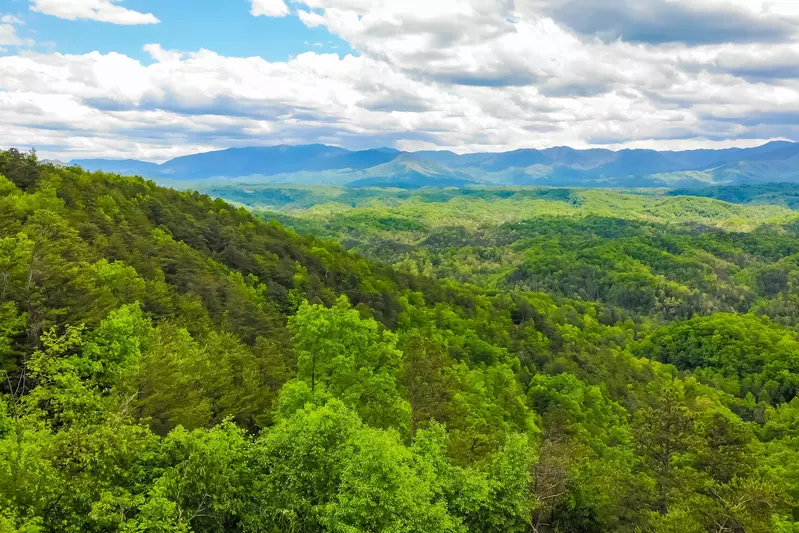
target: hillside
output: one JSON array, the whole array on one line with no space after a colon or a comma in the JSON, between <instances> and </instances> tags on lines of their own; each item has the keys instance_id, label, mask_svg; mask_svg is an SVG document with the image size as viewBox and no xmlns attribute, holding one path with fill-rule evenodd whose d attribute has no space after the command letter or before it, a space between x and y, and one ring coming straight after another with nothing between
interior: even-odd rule
<instances>
[{"instance_id":1,"label":"hillside","mask_svg":"<svg viewBox=\"0 0 799 533\"><path fill-rule=\"evenodd\" d=\"M313 189L247 188L215 188L212 192L261 211L266 218L276 217L289 227L336 239L360 254L395 265L398 270L504 290L534 290L563 297L602 302L634 313L671 319L718 312L757 312L781 320L792 320L783 308L794 298L789 279L799 247L796 225L799 214L780 205L738 205L703 197L674 196L670 193L541 188L427 189L420 191L359 190L336 188ZM772 277L784 280L771 288Z\"/></svg>"},{"instance_id":2,"label":"hillside","mask_svg":"<svg viewBox=\"0 0 799 533\"><path fill-rule=\"evenodd\" d=\"M603 531L620 533L703 532L728 523L733 531L791 531L799 527L799 431L799 342L796 301L799 284L799 225L786 208L732 205L705 198L668 198L603 191L464 189L398 191L319 189L269 190L269 202L292 206L292 214L257 214L196 192L179 192L136 178L40 163L33 154L0 151L0 370L0 532L223 531L502 533ZM350 244L370 258L347 251L342 244L289 230L274 217ZM525 201L565 209L530 217ZM581 217L562 214L585 206Z\"/></svg>"},{"instance_id":3,"label":"hillside","mask_svg":"<svg viewBox=\"0 0 799 533\"><path fill-rule=\"evenodd\" d=\"M799 184L785 183L767 183L769 184L729 186L689 189L677 189L669 192L669 196L683 196L688 195L712 198L732 203L758 205L768 205L783 206L793 209L799 209Z\"/></svg>"},{"instance_id":4,"label":"hillside","mask_svg":"<svg viewBox=\"0 0 799 533\"><path fill-rule=\"evenodd\" d=\"M159 165L137 161L77 160L71 163L86 169L139 175L181 187L199 180L236 179L255 184L262 183L370 186L391 186L403 188L418 188L424 186L517 185L603 187L687 187L730 184L799 181L799 143L773 142L756 148L673 152L661 152L650 150L624 150L616 152L602 149L578 150L562 147L539 150L528 149L502 153L474 153L461 155L446 151L402 152L388 148L353 152L335 147L321 145L238 148L181 157Z\"/></svg>"}]
</instances>

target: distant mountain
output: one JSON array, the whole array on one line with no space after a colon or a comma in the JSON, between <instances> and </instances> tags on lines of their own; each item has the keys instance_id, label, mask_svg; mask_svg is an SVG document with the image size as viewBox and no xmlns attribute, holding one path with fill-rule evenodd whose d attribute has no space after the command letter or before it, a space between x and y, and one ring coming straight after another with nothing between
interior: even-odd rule
<instances>
[{"instance_id":1,"label":"distant mountain","mask_svg":"<svg viewBox=\"0 0 799 533\"><path fill-rule=\"evenodd\" d=\"M318 172L333 170L361 170L391 161L401 152L387 149L353 152L340 148L321 145L305 145L230 149L181 157L169 161L159 166L162 175L178 179L204 179L216 177L237 177L255 175L267 176L305 171Z\"/></svg>"},{"instance_id":2,"label":"distant mountain","mask_svg":"<svg viewBox=\"0 0 799 533\"><path fill-rule=\"evenodd\" d=\"M354 187L384 187L388 186L407 189L418 188L433 184L444 187L450 186L461 187L472 185L479 185L481 183L462 171L452 169L433 161L418 158L411 154L402 154L392 161L378 165L360 172L358 178L347 184Z\"/></svg>"},{"instance_id":3,"label":"distant mountain","mask_svg":"<svg viewBox=\"0 0 799 533\"><path fill-rule=\"evenodd\" d=\"M101 170L121 174L131 174L169 182L217 179L236 179L254 183L289 183L416 188L424 186L531 185L605 187L690 187L778 182L799 182L799 143L780 141L749 149L671 151L633 150L612 151L602 149L576 150L565 146L541 150L525 149L502 153L457 154L450 151L404 152L387 148L358 151L323 145L316 145L237 148L184 156L159 164L133 160L78 160L70 162L89 170Z\"/></svg>"},{"instance_id":4,"label":"distant mountain","mask_svg":"<svg viewBox=\"0 0 799 533\"><path fill-rule=\"evenodd\" d=\"M92 160L74 160L69 163L79 166L89 171L96 171L101 170L107 172L125 175L139 175L143 177L156 177L160 176L161 165L153 163L134 160L90 159Z\"/></svg>"}]
</instances>

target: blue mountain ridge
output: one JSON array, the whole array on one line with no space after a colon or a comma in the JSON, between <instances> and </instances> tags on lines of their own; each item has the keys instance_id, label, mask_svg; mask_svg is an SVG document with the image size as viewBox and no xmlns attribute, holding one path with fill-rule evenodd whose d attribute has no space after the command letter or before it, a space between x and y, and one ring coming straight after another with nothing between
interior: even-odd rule
<instances>
[{"instance_id":1,"label":"blue mountain ridge","mask_svg":"<svg viewBox=\"0 0 799 533\"><path fill-rule=\"evenodd\" d=\"M337 147L318 144L311 145L234 148L179 157L160 164L134 160L87 159L70 162L87 170L138 175L158 181L178 182L217 179L238 179L248 183L325 184L413 188L424 186L519 185L607 187L683 187L775 182L799 182L799 143L776 141L754 148L740 149L671 151L637 150L614 151L602 149L578 150L566 147L516 150L502 153L479 153L459 154L449 151L405 152L389 148L352 151Z\"/></svg>"}]
</instances>

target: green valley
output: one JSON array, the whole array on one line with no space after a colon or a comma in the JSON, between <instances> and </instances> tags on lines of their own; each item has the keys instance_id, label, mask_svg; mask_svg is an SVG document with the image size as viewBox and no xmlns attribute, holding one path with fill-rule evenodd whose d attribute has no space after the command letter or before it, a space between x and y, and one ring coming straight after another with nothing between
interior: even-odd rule
<instances>
[{"instance_id":1,"label":"green valley","mask_svg":"<svg viewBox=\"0 0 799 533\"><path fill-rule=\"evenodd\" d=\"M799 213L776 191L654 191L535 188L423 188L419 190L215 184L199 192L161 188L152 181L43 163L33 154L10 150L0 156L0 532L452 532L787 533L799 530Z\"/></svg>"}]
</instances>

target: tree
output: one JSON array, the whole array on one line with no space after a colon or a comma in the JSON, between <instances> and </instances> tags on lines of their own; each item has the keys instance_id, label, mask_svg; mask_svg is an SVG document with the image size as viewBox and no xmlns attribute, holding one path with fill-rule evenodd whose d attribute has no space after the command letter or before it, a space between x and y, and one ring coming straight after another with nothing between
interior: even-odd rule
<instances>
[{"instance_id":1,"label":"tree","mask_svg":"<svg viewBox=\"0 0 799 533\"><path fill-rule=\"evenodd\" d=\"M452 401L452 414L449 424L452 437L450 446L452 454L462 462L469 463L484 459L501 448L508 436L514 433L536 432L537 427L526 405L526 401L522 388L511 369L505 365L490 366L484 369L471 369L463 362L452 368L458 386Z\"/></svg>"},{"instance_id":2,"label":"tree","mask_svg":"<svg viewBox=\"0 0 799 533\"><path fill-rule=\"evenodd\" d=\"M242 430L231 423L226 422L210 430L187 431L180 427L170 433L158 450L158 460L161 474L154 482L144 502L139 505L137 516L125 523L126 530L133 531L151 530L209 532L219 532L239 530L246 502L254 496L251 492L249 462L251 444Z\"/></svg>"},{"instance_id":3,"label":"tree","mask_svg":"<svg viewBox=\"0 0 799 533\"><path fill-rule=\"evenodd\" d=\"M365 422L376 427L389 427L406 428L409 421L409 407L401 397L396 385L396 376L399 370L402 353L396 348L397 338L394 334L385 330L374 319L362 319L357 311L351 308L346 297L341 297L333 308L303 303L289 323L298 357L298 377L309 383L313 394L317 388L322 388L351 407L355 408Z\"/></svg>"},{"instance_id":4,"label":"tree","mask_svg":"<svg viewBox=\"0 0 799 533\"><path fill-rule=\"evenodd\" d=\"M41 174L41 167L38 163L38 159L34 150L27 153L21 152L14 147L6 151L0 152L0 174L5 176L23 190L29 190L35 185Z\"/></svg>"},{"instance_id":5,"label":"tree","mask_svg":"<svg viewBox=\"0 0 799 533\"><path fill-rule=\"evenodd\" d=\"M457 382L452 371L453 361L444 348L440 344L420 335L414 335L406 342L401 382L407 394L411 409L411 438L415 435L418 428L427 422L434 421L447 424L451 416L452 400L456 392Z\"/></svg>"},{"instance_id":6,"label":"tree","mask_svg":"<svg viewBox=\"0 0 799 533\"><path fill-rule=\"evenodd\" d=\"M492 456L486 470L488 485L488 492L484 503L477 508L474 513L467 515L467 525L470 531L479 531L489 533L508 533L529 531L534 503L532 477L535 456L527 435L513 434L508 436L502 448Z\"/></svg>"},{"instance_id":7,"label":"tree","mask_svg":"<svg viewBox=\"0 0 799 533\"><path fill-rule=\"evenodd\" d=\"M538 461L534 470L534 491L536 507L533 517L534 531L557 531L563 529L570 531L615 530L623 531L633 525L642 506L640 496L646 493L647 476L638 469L639 461L632 446L632 436L627 414L623 407L609 398L608 393L600 387L590 385L569 374L549 376L539 374L533 377L528 393L530 404L539 413L543 427L538 450Z\"/></svg>"},{"instance_id":8,"label":"tree","mask_svg":"<svg viewBox=\"0 0 799 533\"><path fill-rule=\"evenodd\" d=\"M127 380L125 391L134 398L135 415L138 419L149 421L151 428L157 433L164 435L177 426L193 430L208 425L213 418L213 399L212 390L217 386L216 375L218 368L210 360L207 353L191 336L185 329L179 329L168 323L162 323L155 330L135 374Z\"/></svg>"},{"instance_id":9,"label":"tree","mask_svg":"<svg viewBox=\"0 0 799 533\"><path fill-rule=\"evenodd\" d=\"M636 446L654 469L657 495L654 503L657 510L662 514L668 514L672 493L680 488L679 483L680 471L675 462L679 455L697 447L697 439L695 433L695 414L690 411L684 401L684 392L676 381L663 389L656 407L643 406L634 414L633 431Z\"/></svg>"},{"instance_id":10,"label":"tree","mask_svg":"<svg viewBox=\"0 0 799 533\"><path fill-rule=\"evenodd\" d=\"M435 480L421 474L430 467L423 466L424 459L403 445L395 432L365 427L355 413L338 400L333 400L322 406L309 406L281 421L258 440L254 449L254 497L245 522L248 530L265 531L293 531L298 533L319 531L344 532L420 531L443 532L460 531L458 521L449 514L445 504L436 497Z\"/></svg>"}]
</instances>

